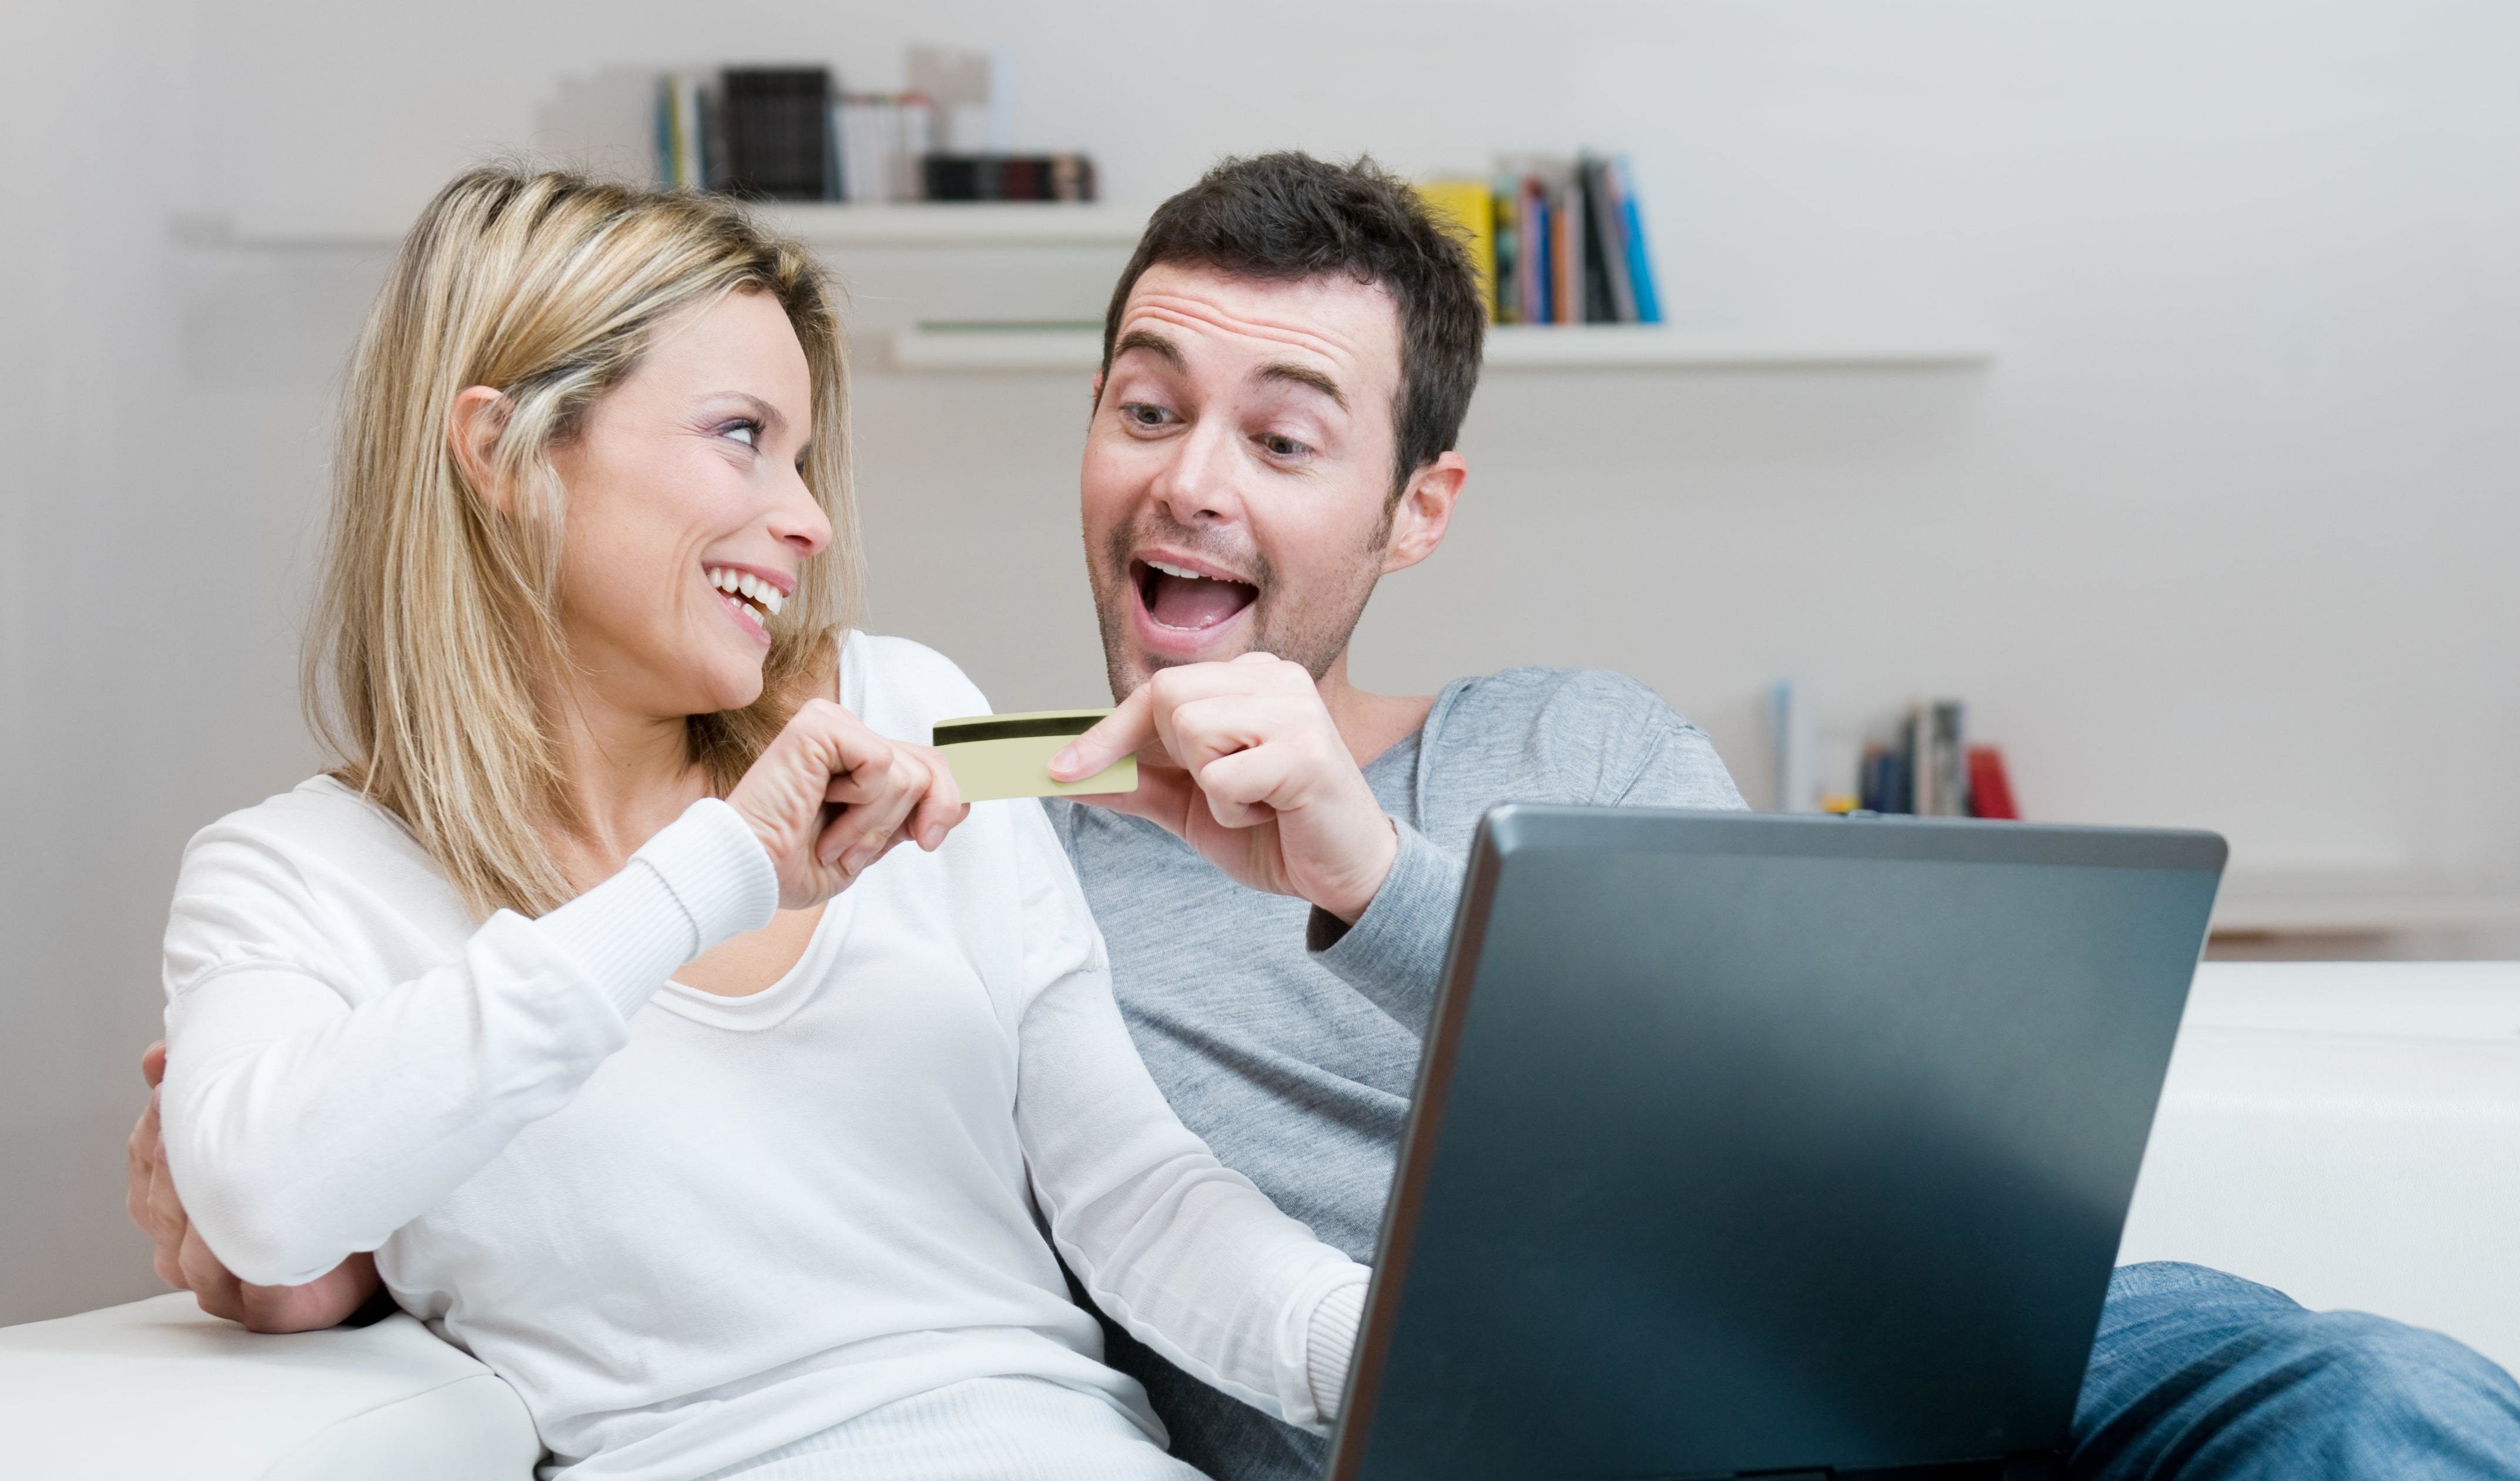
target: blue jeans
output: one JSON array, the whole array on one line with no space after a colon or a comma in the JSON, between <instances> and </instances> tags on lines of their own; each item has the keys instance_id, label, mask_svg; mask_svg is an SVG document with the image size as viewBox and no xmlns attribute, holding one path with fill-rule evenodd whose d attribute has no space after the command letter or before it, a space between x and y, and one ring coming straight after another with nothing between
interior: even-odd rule
<instances>
[{"instance_id":1,"label":"blue jeans","mask_svg":"<svg viewBox=\"0 0 2520 1481\"><path fill-rule=\"evenodd\" d=\"M2121 1267L2113 1276L2074 1422L2070 1473L2078 1481L2438 1481L2520 1477L2520 1387L2499 1367L2446 1336L2359 1313L2310 1313L2277 1291L2215 1271L2171 1262Z\"/></svg>"}]
</instances>

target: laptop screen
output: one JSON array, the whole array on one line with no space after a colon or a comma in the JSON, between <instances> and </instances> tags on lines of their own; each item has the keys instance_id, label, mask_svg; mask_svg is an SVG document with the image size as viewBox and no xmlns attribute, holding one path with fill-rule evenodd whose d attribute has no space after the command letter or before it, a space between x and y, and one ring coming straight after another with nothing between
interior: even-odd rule
<instances>
[{"instance_id":1,"label":"laptop screen","mask_svg":"<svg viewBox=\"0 0 2520 1481\"><path fill-rule=\"evenodd\" d=\"M1949 1463L2060 1450L2219 875L2224 846L2210 834L1613 810L1507 808L1482 825L1395 1190L1333 1475L1352 1478L1674 1477Z\"/></svg>"}]
</instances>

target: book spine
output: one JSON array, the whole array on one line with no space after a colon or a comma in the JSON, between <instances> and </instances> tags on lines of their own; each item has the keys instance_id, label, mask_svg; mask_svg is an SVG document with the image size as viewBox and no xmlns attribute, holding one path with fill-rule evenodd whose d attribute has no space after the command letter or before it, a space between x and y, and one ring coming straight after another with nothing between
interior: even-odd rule
<instances>
[{"instance_id":1,"label":"book spine","mask_svg":"<svg viewBox=\"0 0 2520 1481\"><path fill-rule=\"evenodd\" d=\"M1633 169L1627 156L1621 155L1610 161L1622 225L1622 245L1639 324L1658 324L1662 322L1657 286L1642 219L1642 212L1635 190Z\"/></svg>"},{"instance_id":2,"label":"book spine","mask_svg":"<svg viewBox=\"0 0 2520 1481\"><path fill-rule=\"evenodd\" d=\"M1523 216L1532 226L1532 323L1543 326L1557 323L1557 274L1552 263L1557 234L1550 221L1550 196L1536 179L1524 188L1524 202L1530 202L1530 216Z\"/></svg>"},{"instance_id":3,"label":"book spine","mask_svg":"<svg viewBox=\"0 0 2520 1481\"><path fill-rule=\"evenodd\" d=\"M1640 323L1638 306L1630 277L1623 217L1611 160L1594 159L1586 165L1587 190L1594 207L1593 221L1609 302L1610 320L1621 323Z\"/></svg>"}]
</instances>

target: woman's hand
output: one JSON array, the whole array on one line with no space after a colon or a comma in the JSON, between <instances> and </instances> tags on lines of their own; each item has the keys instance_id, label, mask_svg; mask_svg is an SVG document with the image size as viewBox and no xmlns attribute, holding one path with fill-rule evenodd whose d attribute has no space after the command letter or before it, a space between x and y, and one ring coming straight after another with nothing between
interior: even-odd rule
<instances>
[{"instance_id":1,"label":"woman's hand","mask_svg":"<svg viewBox=\"0 0 2520 1481\"><path fill-rule=\"evenodd\" d=\"M781 909L803 909L835 895L893 847L908 839L932 852L969 812L940 752L878 736L835 701L809 699L749 769L727 799L751 826L772 860L779 880Z\"/></svg>"},{"instance_id":2,"label":"woman's hand","mask_svg":"<svg viewBox=\"0 0 2520 1481\"><path fill-rule=\"evenodd\" d=\"M170 1285L191 1290L204 1313L241 1324L256 1332L294 1332L334 1326L355 1315L382 1284L370 1254L356 1253L331 1272L300 1287L259 1286L243 1282L212 1254L189 1221L167 1170L157 1092L164 1073L165 1044L151 1044L142 1060L144 1078L151 1090L150 1103L128 1141L126 1211L153 1242L157 1275Z\"/></svg>"}]
</instances>

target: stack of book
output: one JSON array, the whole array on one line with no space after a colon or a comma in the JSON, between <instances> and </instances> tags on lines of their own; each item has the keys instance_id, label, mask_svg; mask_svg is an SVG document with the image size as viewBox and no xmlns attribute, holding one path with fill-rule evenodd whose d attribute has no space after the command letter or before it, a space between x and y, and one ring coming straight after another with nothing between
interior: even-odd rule
<instances>
[{"instance_id":1,"label":"stack of book","mask_svg":"<svg viewBox=\"0 0 2520 1481\"><path fill-rule=\"evenodd\" d=\"M1663 322L1655 272L1628 157L1583 155L1573 157L1518 157L1502 160L1492 180L1438 180L1418 188L1430 204L1459 224L1484 280L1493 322L1504 324L1653 324Z\"/></svg>"},{"instance_id":2,"label":"stack of book","mask_svg":"<svg viewBox=\"0 0 2520 1481\"><path fill-rule=\"evenodd\" d=\"M669 188L707 190L764 199L870 202L931 201L1090 202L1097 198L1092 159L1078 155L949 154L936 149L937 110L922 93L857 94L839 92L826 67L728 68L716 74L673 73L660 78L656 111L657 177Z\"/></svg>"},{"instance_id":3,"label":"stack of book","mask_svg":"<svg viewBox=\"0 0 2520 1481\"><path fill-rule=\"evenodd\" d=\"M1966 743L1963 705L1958 700L1945 699L1918 704L1908 714L1891 739L1868 741L1860 759L1854 806L1872 812L2014 820L2019 817L2001 751L1993 745Z\"/></svg>"},{"instance_id":4,"label":"stack of book","mask_svg":"<svg viewBox=\"0 0 2520 1481\"><path fill-rule=\"evenodd\" d=\"M2002 754L1997 746L1967 741L1964 704L1954 698L1916 703L1885 731L1875 730L1864 740L1855 763L1854 789L1840 793L1819 784L1820 732L1807 702L1792 683L1778 683L1770 694L1770 715L1775 770L1775 807L1780 811L1867 812L1994 819L2019 819Z\"/></svg>"}]
</instances>

